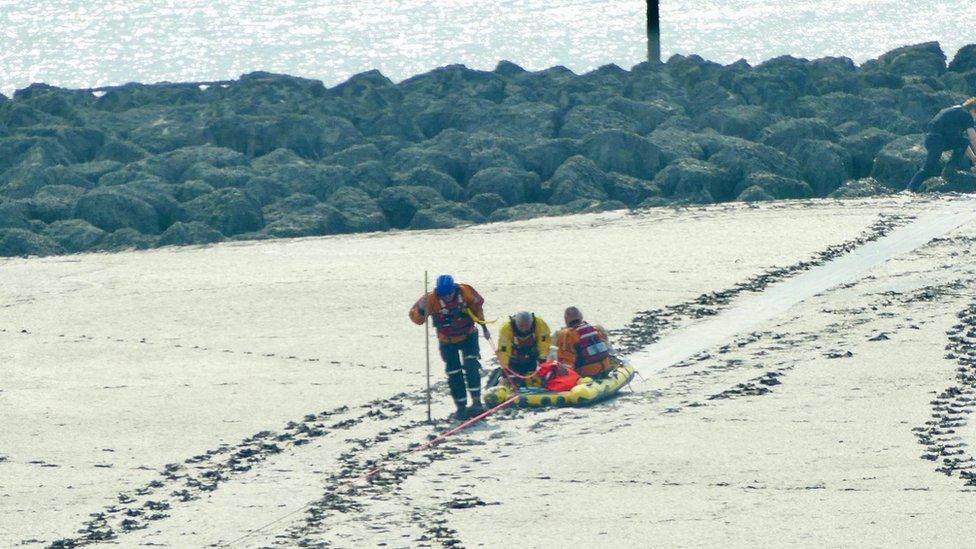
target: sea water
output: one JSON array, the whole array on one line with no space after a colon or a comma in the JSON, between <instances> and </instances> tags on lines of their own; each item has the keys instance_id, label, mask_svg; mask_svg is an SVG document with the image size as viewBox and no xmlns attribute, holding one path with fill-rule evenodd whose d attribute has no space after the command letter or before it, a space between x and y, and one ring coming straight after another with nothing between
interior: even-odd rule
<instances>
[{"instance_id":1,"label":"sea water","mask_svg":"<svg viewBox=\"0 0 976 549\"><path fill-rule=\"evenodd\" d=\"M0 91L6 95L35 81L69 87L89 87L131 82L226 80L257 69L320 79L331 86L358 72L376 68L396 81L446 64L461 63L473 68L490 69L502 58L534 70L561 64L580 73L611 62L627 68L646 58L645 0L133 0L0 0ZM900 45L939 39L949 56L968 41L976 41L976 2L941 0L673 0L661 0L663 54L695 53L726 64L742 58L754 63L785 53L803 57L846 56L861 61Z\"/></svg>"}]
</instances>

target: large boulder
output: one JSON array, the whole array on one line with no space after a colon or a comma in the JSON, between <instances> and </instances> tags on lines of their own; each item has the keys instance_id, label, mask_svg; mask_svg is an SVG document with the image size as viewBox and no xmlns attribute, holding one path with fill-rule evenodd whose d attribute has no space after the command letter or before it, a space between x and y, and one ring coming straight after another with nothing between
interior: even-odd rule
<instances>
[{"instance_id":1,"label":"large boulder","mask_svg":"<svg viewBox=\"0 0 976 549\"><path fill-rule=\"evenodd\" d=\"M782 71L771 69L762 70L757 69L736 75L732 82L732 91L742 98L746 104L761 106L773 111L790 113L794 109L796 100L801 94L801 90L795 81Z\"/></svg>"},{"instance_id":2,"label":"large boulder","mask_svg":"<svg viewBox=\"0 0 976 549\"><path fill-rule=\"evenodd\" d=\"M966 100L970 95L951 91L932 91L928 86L914 83L904 86L900 91L898 109L901 113L921 124L927 124L936 113L947 107L959 104Z\"/></svg>"},{"instance_id":3,"label":"large boulder","mask_svg":"<svg viewBox=\"0 0 976 549\"><path fill-rule=\"evenodd\" d=\"M155 180L161 183L165 183L165 181L152 173L149 170L143 163L133 163L120 167L122 168L106 173L98 178L96 186L108 187L109 186L120 186L134 181Z\"/></svg>"},{"instance_id":4,"label":"large boulder","mask_svg":"<svg viewBox=\"0 0 976 549\"><path fill-rule=\"evenodd\" d=\"M732 199L732 193L738 178L726 168L705 161L689 158L680 158L660 171L654 179L654 184L660 189L664 196L682 199L697 203L709 203L728 200Z\"/></svg>"},{"instance_id":5,"label":"large boulder","mask_svg":"<svg viewBox=\"0 0 976 549\"><path fill-rule=\"evenodd\" d=\"M31 230L31 209L29 203L22 201L4 201L0 203L0 228L6 229L11 228Z\"/></svg>"},{"instance_id":6,"label":"large boulder","mask_svg":"<svg viewBox=\"0 0 976 549\"><path fill-rule=\"evenodd\" d=\"M66 253L77 253L94 249L102 240L106 233L102 230L81 219L54 221L44 229L43 235L57 243Z\"/></svg>"},{"instance_id":7,"label":"large boulder","mask_svg":"<svg viewBox=\"0 0 976 549\"><path fill-rule=\"evenodd\" d=\"M416 123L425 138L430 139L449 129L464 131L472 131L479 127L480 121L490 116L491 112L497 108L495 104L488 100L473 98L445 98L426 101L426 108L415 116Z\"/></svg>"},{"instance_id":8,"label":"large boulder","mask_svg":"<svg viewBox=\"0 0 976 549\"><path fill-rule=\"evenodd\" d=\"M383 154L377 146L371 143L355 145L332 155L325 159L325 164L343 166L348 168L352 168L357 165L366 162L383 160Z\"/></svg>"},{"instance_id":9,"label":"large boulder","mask_svg":"<svg viewBox=\"0 0 976 549\"><path fill-rule=\"evenodd\" d=\"M186 214L182 206L172 193L172 186L159 181L150 179L151 180L136 181L115 187L118 191L126 193L151 205L157 213L160 230L166 230L172 223L185 220Z\"/></svg>"},{"instance_id":10,"label":"large boulder","mask_svg":"<svg viewBox=\"0 0 976 549\"><path fill-rule=\"evenodd\" d=\"M585 136L580 145L580 150L583 155L592 160L603 170L609 172L617 172L641 179L652 179L659 170L662 164L662 154L660 148L651 141L629 132L618 130L604 130Z\"/></svg>"},{"instance_id":11,"label":"large boulder","mask_svg":"<svg viewBox=\"0 0 976 549\"><path fill-rule=\"evenodd\" d=\"M205 145L180 148L163 154L150 157L141 162L145 165L150 173L170 182L178 182L186 179L197 178L192 175L185 176L186 172L193 167L204 165L216 168L227 168L244 166L248 161L247 157L239 152L228 148Z\"/></svg>"},{"instance_id":12,"label":"large boulder","mask_svg":"<svg viewBox=\"0 0 976 549\"><path fill-rule=\"evenodd\" d=\"M539 177L533 172L509 168L487 168L476 173L469 182L467 192L470 197L486 193L492 193L501 197L508 206L537 200L541 192L541 183Z\"/></svg>"},{"instance_id":13,"label":"large boulder","mask_svg":"<svg viewBox=\"0 0 976 549\"><path fill-rule=\"evenodd\" d=\"M436 68L428 72L411 77L403 81L397 86L404 94L417 94L435 97L451 96L479 98L495 102L501 101L505 95L506 83L504 79L491 72L472 69L459 64L455 64Z\"/></svg>"},{"instance_id":14,"label":"large boulder","mask_svg":"<svg viewBox=\"0 0 976 549\"><path fill-rule=\"evenodd\" d=\"M209 194L201 196L187 202L183 205L187 212L188 220L201 222L217 230L227 237L260 230L264 227L265 223L261 207L252 197L240 189L227 188L216 190Z\"/></svg>"},{"instance_id":15,"label":"large boulder","mask_svg":"<svg viewBox=\"0 0 976 549\"><path fill-rule=\"evenodd\" d=\"M706 158L706 154L700 142L700 136L689 130L677 127L658 127L647 139L659 147L662 154L662 164L667 164L679 158L692 158L702 160Z\"/></svg>"},{"instance_id":16,"label":"large boulder","mask_svg":"<svg viewBox=\"0 0 976 549\"><path fill-rule=\"evenodd\" d=\"M961 73L976 70L976 44L970 44L960 48L948 66L948 71Z\"/></svg>"},{"instance_id":17,"label":"large boulder","mask_svg":"<svg viewBox=\"0 0 976 549\"><path fill-rule=\"evenodd\" d=\"M177 222L172 225L161 234L157 242L157 246L180 246L208 244L223 241L224 237L219 231L199 222Z\"/></svg>"},{"instance_id":18,"label":"large boulder","mask_svg":"<svg viewBox=\"0 0 976 549\"><path fill-rule=\"evenodd\" d=\"M488 132L495 135L509 137L520 140L529 140L549 138L555 137L557 123L559 111L555 106L539 102L517 102L519 103L497 105L488 110L482 116L474 125L465 129Z\"/></svg>"},{"instance_id":19,"label":"large boulder","mask_svg":"<svg viewBox=\"0 0 976 549\"><path fill-rule=\"evenodd\" d=\"M407 173L416 168L433 168L452 177L457 181L463 181L465 172L465 161L457 151L446 152L430 149L420 146L413 146L398 151L390 160L388 166L392 174Z\"/></svg>"},{"instance_id":20,"label":"large boulder","mask_svg":"<svg viewBox=\"0 0 976 549\"><path fill-rule=\"evenodd\" d=\"M799 142L805 139L836 141L839 137L835 130L824 120L817 118L791 118L776 123L762 130L759 140L764 144L778 149L789 154L796 147Z\"/></svg>"},{"instance_id":21,"label":"large boulder","mask_svg":"<svg viewBox=\"0 0 976 549\"><path fill-rule=\"evenodd\" d=\"M56 125L58 126L34 127L25 131L29 135L54 139L59 143L69 152L71 158L76 162L87 162L93 160L106 139L104 133L98 129L86 127L79 127Z\"/></svg>"},{"instance_id":22,"label":"large boulder","mask_svg":"<svg viewBox=\"0 0 976 549\"><path fill-rule=\"evenodd\" d=\"M670 118L684 113L684 109L678 105L670 102L661 100L637 101L623 97L614 97L606 102L606 107L621 114L637 123L638 134L646 135L658 127L661 123Z\"/></svg>"},{"instance_id":23,"label":"large boulder","mask_svg":"<svg viewBox=\"0 0 976 549\"><path fill-rule=\"evenodd\" d=\"M619 112L603 106L595 105L578 105L569 110L564 117L559 133L559 137L579 139L597 131L612 129L635 133L640 132L640 127L637 122Z\"/></svg>"},{"instance_id":24,"label":"large boulder","mask_svg":"<svg viewBox=\"0 0 976 549\"><path fill-rule=\"evenodd\" d=\"M733 194L740 200L747 201L741 195L748 189L754 187L762 189L764 193L773 199L803 199L813 197L815 193L809 183L797 179L789 178L766 172L756 172L748 175L736 185Z\"/></svg>"},{"instance_id":25,"label":"large boulder","mask_svg":"<svg viewBox=\"0 0 976 549\"><path fill-rule=\"evenodd\" d=\"M304 193L314 195L320 200L324 200L337 190L345 186L351 185L353 181L353 175L350 169L340 166L327 166L310 163L284 165L267 175L279 181L292 193Z\"/></svg>"},{"instance_id":26,"label":"large boulder","mask_svg":"<svg viewBox=\"0 0 976 549\"><path fill-rule=\"evenodd\" d=\"M78 198L73 210L72 217L81 219L107 232L112 232L122 229L129 228L144 234L154 234L160 231L159 217L154 207L142 199L114 188L99 188L88 192Z\"/></svg>"},{"instance_id":27,"label":"large boulder","mask_svg":"<svg viewBox=\"0 0 976 549\"><path fill-rule=\"evenodd\" d=\"M15 166L35 168L43 168L60 165L69 165L76 161L68 150L55 139L48 137L35 137L15 136L6 138L0 138L0 172Z\"/></svg>"},{"instance_id":28,"label":"large boulder","mask_svg":"<svg viewBox=\"0 0 976 549\"><path fill-rule=\"evenodd\" d=\"M799 166L796 161L777 149L761 144L747 141L732 137L723 136L718 139L712 139L707 143L702 143L707 152L716 151L708 157L709 163L725 168L738 180L753 172L767 172L791 178L800 178Z\"/></svg>"},{"instance_id":29,"label":"large boulder","mask_svg":"<svg viewBox=\"0 0 976 549\"><path fill-rule=\"evenodd\" d=\"M884 69L900 76L922 76L939 77L946 69L946 56L938 42L930 42L920 44L901 47L888 52L879 57L879 62Z\"/></svg>"},{"instance_id":30,"label":"large boulder","mask_svg":"<svg viewBox=\"0 0 976 549\"><path fill-rule=\"evenodd\" d=\"M313 195L298 193L281 199L264 208L263 214L267 222L264 232L273 237L288 238L326 235L344 232L344 219L337 209L331 205L320 203Z\"/></svg>"},{"instance_id":31,"label":"large boulder","mask_svg":"<svg viewBox=\"0 0 976 549\"><path fill-rule=\"evenodd\" d=\"M210 193L215 190L213 186L202 181L190 180L170 187L173 196L179 203L187 202L196 198ZM250 190L251 186L249 185L246 190L254 197ZM262 178L255 178L256 181Z\"/></svg>"},{"instance_id":32,"label":"large boulder","mask_svg":"<svg viewBox=\"0 0 976 549\"><path fill-rule=\"evenodd\" d=\"M383 190L378 197L378 203L391 227L396 228L407 228L417 211L421 209L426 209L444 202L443 197L435 190L429 187L415 186L392 186Z\"/></svg>"},{"instance_id":33,"label":"large boulder","mask_svg":"<svg viewBox=\"0 0 976 549\"><path fill-rule=\"evenodd\" d=\"M804 139L793 149L793 158L799 163L803 179L809 183L816 196L825 196L836 189L845 181L851 178L853 162L849 153L837 144L822 140Z\"/></svg>"},{"instance_id":34,"label":"large boulder","mask_svg":"<svg viewBox=\"0 0 976 549\"><path fill-rule=\"evenodd\" d=\"M896 138L896 134L875 128L869 128L843 138L839 143L851 156L853 164L852 168L853 178L857 179L866 177L870 174L876 155L885 145Z\"/></svg>"},{"instance_id":35,"label":"large boulder","mask_svg":"<svg viewBox=\"0 0 976 549\"><path fill-rule=\"evenodd\" d=\"M762 130L776 121L776 117L766 109L757 105L735 105L719 107L701 114L696 118L702 126L712 128L723 134L751 140L756 140Z\"/></svg>"},{"instance_id":36,"label":"large boulder","mask_svg":"<svg viewBox=\"0 0 976 549\"><path fill-rule=\"evenodd\" d=\"M684 87L670 74L666 71L658 70L658 65L644 62L633 67L631 75L623 90L623 96L638 101L661 101L671 103L684 104L688 103Z\"/></svg>"},{"instance_id":37,"label":"large boulder","mask_svg":"<svg viewBox=\"0 0 976 549\"><path fill-rule=\"evenodd\" d=\"M913 120L895 110L898 99L896 95L890 101L871 96L871 92L879 92L879 90L865 90L862 94L832 93L821 96L807 96L800 98L797 108L798 116L821 118L829 125L835 127L852 122L858 123L862 129L875 127L897 133L912 131L918 124Z\"/></svg>"},{"instance_id":38,"label":"large boulder","mask_svg":"<svg viewBox=\"0 0 976 549\"><path fill-rule=\"evenodd\" d=\"M41 188L50 185L72 185L84 188L92 187L90 182L66 166L53 166L47 167L23 165L4 172L0 177L0 194L12 198L28 198L34 195Z\"/></svg>"},{"instance_id":39,"label":"large boulder","mask_svg":"<svg viewBox=\"0 0 976 549\"><path fill-rule=\"evenodd\" d=\"M525 168L538 174L542 181L550 179L555 172L569 157L578 154L578 145L576 141L571 139L545 139L533 143L523 148L523 156Z\"/></svg>"},{"instance_id":40,"label":"large boulder","mask_svg":"<svg viewBox=\"0 0 976 549\"><path fill-rule=\"evenodd\" d=\"M0 257L31 256L43 256L63 253L63 249L55 242L49 238L23 229L11 229L0 229Z\"/></svg>"},{"instance_id":41,"label":"large boulder","mask_svg":"<svg viewBox=\"0 0 976 549\"><path fill-rule=\"evenodd\" d=\"M392 180L383 163L378 161L369 161L357 165L352 168L352 180L350 185L363 191L372 196L377 196L381 190L392 184Z\"/></svg>"},{"instance_id":42,"label":"large boulder","mask_svg":"<svg viewBox=\"0 0 976 549\"><path fill-rule=\"evenodd\" d=\"M493 193L483 193L474 195L468 200L467 204L477 212L486 217L490 215L498 209L504 208L508 205L501 196Z\"/></svg>"},{"instance_id":43,"label":"large boulder","mask_svg":"<svg viewBox=\"0 0 976 549\"><path fill-rule=\"evenodd\" d=\"M629 207L636 207L649 197L658 196L662 194L660 189L653 182L639 179L617 173L608 174L610 179L607 191L611 201L619 202L624 204Z\"/></svg>"},{"instance_id":44,"label":"large boulder","mask_svg":"<svg viewBox=\"0 0 976 549\"><path fill-rule=\"evenodd\" d=\"M340 214L344 231L352 233L382 231L389 229L389 225L377 201L358 188L345 187L330 196L327 203L335 208Z\"/></svg>"},{"instance_id":45,"label":"large boulder","mask_svg":"<svg viewBox=\"0 0 976 549\"><path fill-rule=\"evenodd\" d=\"M756 202L774 200L775 198L763 188L757 185L753 185L745 189L738 195L737 200L743 202Z\"/></svg>"},{"instance_id":46,"label":"large boulder","mask_svg":"<svg viewBox=\"0 0 976 549\"><path fill-rule=\"evenodd\" d=\"M903 189L924 163L927 154L923 143L924 135L920 134L913 134L898 138L885 145L878 153L874 161L871 176L889 188L898 190Z\"/></svg>"},{"instance_id":47,"label":"large boulder","mask_svg":"<svg viewBox=\"0 0 976 549\"><path fill-rule=\"evenodd\" d=\"M488 222L497 222L527 220L541 217L556 216L565 214L562 207L538 203L527 203L495 210L488 218Z\"/></svg>"},{"instance_id":48,"label":"large boulder","mask_svg":"<svg viewBox=\"0 0 976 549\"><path fill-rule=\"evenodd\" d=\"M105 235L95 246L93 250L108 251L141 250L152 248L156 245L156 237L143 234L136 230L131 228L123 228Z\"/></svg>"},{"instance_id":49,"label":"large boulder","mask_svg":"<svg viewBox=\"0 0 976 549\"><path fill-rule=\"evenodd\" d=\"M284 115L272 117L244 116L239 115L218 119L211 122L205 134L208 141L220 147L226 147L242 153L250 157L257 157L268 153L278 148L287 148L304 158L316 160L347 148L362 141L362 135L354 125L346 119L333 116L316 117L293 115Z\"/></svg>"},{"instance_id":50,"label":"large boulder","mask_svg":"<svg viewBox=\"0 0 976 549\"><path fill-rule=\"evenodd\" d=\"M845 57L825 57L811 61L807 68L807 77L806 90L807 94L820 95L836 92L857 93L861 91L861 80L859 76L859 68L852 59Z\"/></svg>"},{"instance_id":51,"label":"large boulder","mask_svg":"<svg viewBox=\"0 0 976 549\"><path fill-rule=\"evenodd\" d=\"M953 171L944 174L943 176L931 178L923 182L920 188L920 192L933 193L962 193L971 194L976 193L976 176L970 172L966 171Z\"/></svg>"},{"instance_id":52,"label":"large boulder","mask_svg":"<svg viewBox=\"0 0 976 549\"><path fill-rule=\"evenodd\" d=\"M69 185L49 185L39 189L29 201L31 219L38 219L47 223L70 218L77 200L85 193L85 189Z\"/></svg>"},{"instance_id":53,"label":"large boulder","mask_svg":"<svg viewBox=\"0 0 976 549\"><path fill-rule=\"evenodd\" d=\"M86 163L74 164L69 168L77 174L85 179L92 186L99 181L101 177L122 167L122 164L114 161L106 160L99 160Z\"/></svg>"},{"instance_id":54,"label":"large boulder","mask_svg":"<svg viewBox=\"0 0 976 549\"><path fill-rule=\"evenodd\" d=\"M202 162L190 166L180 177L180 182L184 182L190 180L202 181L216 188L233 187L241 188L246 186L249 181L253 177L253 173L249 167L241 166L219 168Z\"/></svg>"},{"instance_id":55,"label":"large boulder","mask_svg":"<svg viewBox=\"0 0 976 549\"><path fill-rule=\"evenodd\" d=\"M465 196L465 191L452 177L429 166L421 166L404 173L396 174L393 178L393 184L399 186L420 186L429 187L437 191L440 195L446 199L455 201L462 200Z\"/></svg>"},{"instance_id":56,"label":"large boulder","mask_svg":"<svg viewBox=\"0 0 976 549\"><path fill-rule=\"evenodd\" d=\"M136 146L152 154L158 154L190 146L204 145L207 141L205 129L201 124L199 110L195 106L177 107L166 107L140 110L145 116L141 122L135 116L122 119L126 125L132 126L125 132L126 139ZM124 233L119 238L118 245L123 247L127 238ZM145 243L141 242L130 242L140 246Z\"/></svg>"},{"instance_id":57,"label":"large boulder","mask_svg":"<svg viewBox=\"0 0 976 549\"><path fill-rule=\"evenodd\" d=\"M147 157L149 153L140 147L128 141L111 138L100 148L94 160L99 161L112 161L126 164L139 161Z\"/></svg>"},{"instance_id":58,"label":"large boulder","mask_svg":"<svg viewBox=\"0 0 976 549\"><path fill-rule=\"evenodd\" d=\"M417 211L408 227L412 229L438 229L451 228L465 224L481 223L485 221L484 216L466 204L452 203L443 203Z\"/></svg>"},{"instance_id":59,"label":"large boulder","mask_svg":"<svg viewBox=\"0 0 976 549\"><path fill-rule=\"evenodd\" d=\"M696 54L688 55L674 54L665 62L664 67L674 79L682 85L688 87L692 87L703 81L710 81L717 78L721 65L704 59L700 56Z\"/></svg>"},{"instance_id":60,"label":"large boulder","mask_svg":"<svg viewBox=\"0 0 976 549\"><path fill-rule=\"evenodd\" d=\"M581 198L588 198L602 201L608 198L606 190L610 183L610 178L592 161L585 157L576 155L570 158L559 167L546 185L550 193L549 203L558 205L565 204Z\"/></svg>"},{"instance_id":61,"label":"large boulder","mask_svg":"<svg viewBox=\"0 0 976 549\"><path fill-rule=\"evenodd\" d=\"M892 193L891 189L882 184L875 179L870 177L847 180L843 185L829 194L828 197L841 199L846 198L863 198L888 194Z\"/></svg>"}]
</instances>

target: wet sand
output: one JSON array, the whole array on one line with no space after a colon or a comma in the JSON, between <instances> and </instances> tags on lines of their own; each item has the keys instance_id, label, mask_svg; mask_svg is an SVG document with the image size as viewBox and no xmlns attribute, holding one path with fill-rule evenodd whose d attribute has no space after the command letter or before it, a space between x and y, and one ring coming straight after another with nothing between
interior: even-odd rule
<instances>
[{"instance_id":1,"label":"wet sand","mask_svg":"<svg viewBox=\"0 0 976 549\"><path fill-rule=\"evenodd\" d=\"M616 330L620 346L634 350L764 289L763 281L789 280L832 251L838 256L940 204L899 199L747 205L578 216L464 229L220 245L208 247L0 262L0 330L0 415L9 427L0 451L1 545L109 538L128 545L200 546L233 539L277 519L238 546L332 543L339 546L495 545L517 539L528 547L567 542L621 546L655 538L665 545L732 542L810 544L962 541L969 495L960 461L946 475L944 458L973 438L962 421L968 378L956 376L972 345L943 358L950 337L969 337L957 317L973 294L974 227L969 223L941 240L877 267L855 282L819 295L707 354L655 374L613 402L586 410L513 411L428 453L413 455L368 485L340 497L329 495L334 486L438 429L423 423L423 330L409 323L404 311L422 290L422 271L450 270L485 294L490 318L527 306L556 324L562 307L575 302L589 316ZM582 249L597 250L614 269L582 278L565 259ZM447 415L446 391L440 386L434 415ZM434 381L444 377L434 357Z\"/></svg>"}]
</instances>

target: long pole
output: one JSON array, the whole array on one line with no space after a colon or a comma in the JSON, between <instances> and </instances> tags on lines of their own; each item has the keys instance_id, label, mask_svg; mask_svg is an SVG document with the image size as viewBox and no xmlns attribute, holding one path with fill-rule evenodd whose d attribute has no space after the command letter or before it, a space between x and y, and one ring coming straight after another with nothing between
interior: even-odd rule
<instances>
[{"instance_id":1,"label":"long pole","mask_svg":"<svg viewBox=\"0 0 976 549\"><path fill-rule=\"evenodd\" d=\"M428 314L425 320L425 347L426 369L426 390L427 420L429 424L432 421L431 408L431 396L430 373L430 318ZM428 279L428 273L425 269L424 276L424 299L427 299L428 288L429 284Z\"/></svg>"},{"instance_id":2,"label":"long pole","mask_svg":"<svg viewBox=\"0 0 976 549\"><path fill-rule=\"evenodd\" d=\"M647 0L647 26L648 48L648 61L653 64L657 64L661 63L660 19L659 0Z\"/></svg>"}]
</instances>

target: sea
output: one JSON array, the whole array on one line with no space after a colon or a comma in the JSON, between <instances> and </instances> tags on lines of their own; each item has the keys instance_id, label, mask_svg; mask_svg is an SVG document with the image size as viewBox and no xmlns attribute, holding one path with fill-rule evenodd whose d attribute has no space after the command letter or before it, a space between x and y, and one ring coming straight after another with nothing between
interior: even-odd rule
<instances>
[{"instance_id":1,"label":"sea","mask_svg":"<svg viewBox=\"0 0 976 549\"><path fill-rule=\"evenodd\" d=\"M560 64L580 73L611 63L628 68L646 58L646 3L642 0L41 0L0 0L0 93L7 95L36 81L76 89L134 82L227 80L258 69L319 79L330 87L359 72L377 68L395 82L449 63L490 70L504 58L534 71ZM938 40L950 58L960 46L976 41L976 2L941 0L661 0L663 56L694 53L725 64L743 58L754 64L785 53L800 57L846 56L860 62L902 45Z\"/></svg>"}]
</instances>

